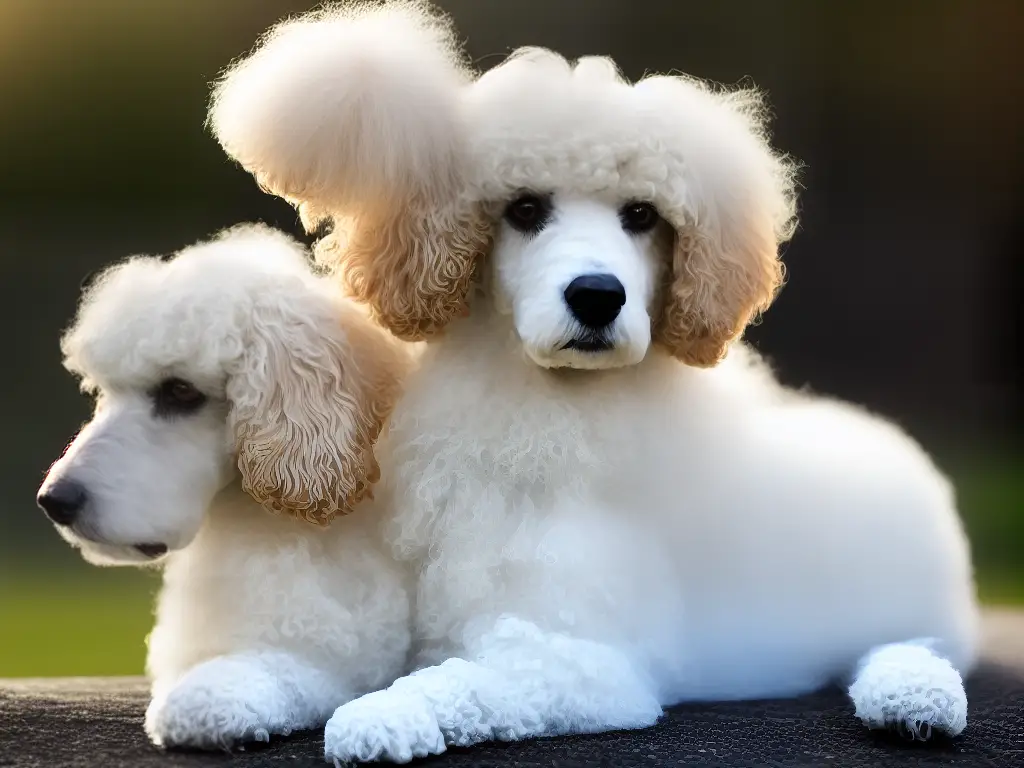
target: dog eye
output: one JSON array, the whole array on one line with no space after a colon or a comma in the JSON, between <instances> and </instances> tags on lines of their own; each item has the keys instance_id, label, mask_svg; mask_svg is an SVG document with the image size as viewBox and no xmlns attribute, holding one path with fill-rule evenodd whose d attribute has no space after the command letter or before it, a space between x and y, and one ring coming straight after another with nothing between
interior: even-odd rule
<instances>
[{"instance_id":1,"label":"dog eye","mask_svg":"<svg viewBox=\"0 0 1024 768\"><path fill-rule=\"evenodd\" d=\"M549 220L552 208L550 198L530 193L519 196L509 203L504 212L504 218L511 226L520 232L535 234L541 230Z\"/></svg>"},{"instance_id":2,"label":"dog eye","mask_svg":"<svg viewBox=\"0 0 1024 768\"><path fill-rule=\"evenodd\" d=\"M174 377L162 381L151 393L155 415L162 417L191 414L199 410L208 398L190 382Z\"/></svg>"},{"instance_id":3,"label":"dog eye","mask_svg":"<svg viewBox=\"0 0 1024 768\"><path fill-rule=\"evenodd\" d=\"M631 202L621 208L619 214L623 228L632 234L639 234L647 232L655 227L660 218L656 208L652 204L645 202Z\"/></svg>"}]
</instances>

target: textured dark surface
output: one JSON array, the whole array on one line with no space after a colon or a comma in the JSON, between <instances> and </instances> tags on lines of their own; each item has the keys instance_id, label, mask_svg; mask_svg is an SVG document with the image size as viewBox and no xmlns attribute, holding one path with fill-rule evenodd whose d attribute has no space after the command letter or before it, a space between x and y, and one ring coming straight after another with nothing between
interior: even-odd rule
<instances>
[{"instance_id":1,"label":"textured dark surface","mask_svg":"<svg viewBox=\"0 0 1024 768\"><path fill-rule=\"evenodd\" d=\"M643 731L541 740L507 745L483 745L467 750L456 750L418 764L436 766L550 768L660 766L909 766L1024 766L1024 618L1006 615L987 619L989 660L968 680L969 726L960 739L925 745L911 745L868 732L855 719L843 693L831 690L796 700L687 706L672 709L657 726ZM148 745L141 726L148 695L144 681L136 678L0 681L0 766L102 766L106 768L166 766L323 766L321 733L311 732L232 754L164 753Z\"/></svg>"}]
</instances>

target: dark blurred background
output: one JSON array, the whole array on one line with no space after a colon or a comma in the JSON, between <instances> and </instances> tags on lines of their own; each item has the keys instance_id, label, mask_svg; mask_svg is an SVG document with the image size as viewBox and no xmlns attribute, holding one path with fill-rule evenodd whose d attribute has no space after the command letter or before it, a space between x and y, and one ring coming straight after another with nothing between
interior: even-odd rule
<instances>
[{"instance_id":1,"label":"dark blurred background","mask_svg":"<svg viewBox=\"0 0 1024 768\"><path fill-rule=\"evenodd\" d=\"M804 162L801 228L785 253L790 279L778 302L749 336L775 363L786 382L858 401L898 421L931 450L958 485L986 601L1024 603L1024 467L1021 448L1024 153L1018 148L1024 133L1024 4L1015 0L775 0L442 0L483 68L520 44L548 45L568 55L611 54L629 76L676 69L730 85L749 79L767 91L776 114L775 143ZM103 571L83 565L34 508L33 495L48 465L88 415L88 405L60 364L58 337L73 313L81 279L102 265L135 252L170 252L238 221L261 220L300 235L296 214L287 204L262 194L248 175L230 163L203 126L209 81L276 19L313 7L305 0L0 0L0 327L6 327L0 450L0 675L139 672L156 576L132 571Z\"/></svg>"}]
</instances>

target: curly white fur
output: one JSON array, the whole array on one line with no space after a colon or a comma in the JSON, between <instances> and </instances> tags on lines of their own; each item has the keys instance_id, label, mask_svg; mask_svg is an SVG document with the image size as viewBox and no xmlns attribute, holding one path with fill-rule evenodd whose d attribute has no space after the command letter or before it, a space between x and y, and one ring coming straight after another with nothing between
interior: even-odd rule
<instances>
[{"instance_id":1,"label":"curly white fur","mask_svg":"<svg viewBox=\"0 0 1024 768\"><path fill-rule=\"evenodd\" d=\"M932 737L933 732L956 736L963 731L967 723L967 701L961 675L947 659L937 654L926 640L883 646L874 650L865 657L849 689L849 694L855 706L855 713L869 728L893 730L910 739L924 741Z\"/></svg>"},{"instance_id":2,"label":"curly white fur","mask_svg":"<svg viewBox=\"0 0 1024 768\"><path fill-rule=\"evenodd\" d=\"M415 627L419 672L338 709L325 730L328 758L407 760L458 744L650 725L664 706L687 700L790 696L860 673L850 693L868 725L959 732L963 700L950 672L967 673L977 653L977 615L969 555L950 487L920 447L895 427L852 406L787 391L738 336L754 316L769 305L783 276L777 248L794 231L794 165L770 147L758 94L720 91L688 78L654 76L629 85L607 59L585 58L573 65L551 52L528 48L469 83L447 35L421 34L402 57L389 53L388 29L354 40L368 13L402 14L396 35L441 23L420 4L338 6L306 21L288 22L219 83L212 121L225 148L273 191L334 219L337 230L320 254L397 334L431 340L379 446L390 544L417 572ZM596 332L583 331L564 291L577 276L612 275L623 287L622 311ZM285 119L339 128L334 144L304 143L265 128ZM524 191L548 201L547 218L527 232L515 225L514 202ZM631 204L655 205L662 222L639 233L625 226ZM899 649L919 636L940 640L931 656ZM920 697L942 690L942 713L923 713ZM265 72L266 93L252 90L254 71ZM393 147L392 140L423 124L415 139ZM597 334L604 348L579 349ZM408 100L407 83L417 83L420 98ZM266 147L255 161L245 148ZM232 119L257 112L263 121Z\"/></svg>"},{"instance_id":3,"label":"curly white fur","mask_svg":"<svg viewBox=\"0 0 1024 768\"><path fill-rule=\"evenodd\" d=\"M377 437L360 433L360 421L380 422L389 410L411 362L411 352L370 324L364 312L310 270L301 246L264 228L242 226L166 260L139 256L107 270L86 292L77 320L63 340L67 366L97 398L96 414L49 471L41 493L74 483L86 496L76 518L59 531L91 561L102 564L152 563L153 545L165 545L164 580L146 662L153 693L145 730L156 744L213 748L322 725L340 703L392 682L405 668L409 644L408 573L382 549L373 502L335 509L337 498L355 499L323 484L342 482L330 468L370 461L363 440ZM241 487L253 461L274 477L320 473L317 482L301 482L307 503L342 514L327 528L300 519L309 504L289 515L273 515ZM154 399L169 376L189 382L206 397L197 410L176 414L163 412ZM278 432L290 444L278 448ZM266 481L249 484L265 491Z\"/></svg>"},{"instance_id":4,"label":"curly white fur","mask_svg":"<svg viewBox=\"0 0 1024 768\"><path fill-rule=\"evenodd\" d=\"M451 64L458 54L450 28L421 1L403 0L386 4L351 5L341 14L329 8L272 28L261 44L275 55L244 58L232 71L230 82L215 90L209 122L229 153L257 175L261 182L293 199L316 202L326 209L339 210L353 205L380 204L397 188L427 194L457 184L459 176L444 173L457 163L459 133L449 115L457 103L457 89L469 74ZM414 121L407 120L410 110L417 116ZM339 117L353 122L338 124ZM365 161L353 166L352 158ZM341 81L351 87L337 88Z\"/></svg>"}]
</instances>

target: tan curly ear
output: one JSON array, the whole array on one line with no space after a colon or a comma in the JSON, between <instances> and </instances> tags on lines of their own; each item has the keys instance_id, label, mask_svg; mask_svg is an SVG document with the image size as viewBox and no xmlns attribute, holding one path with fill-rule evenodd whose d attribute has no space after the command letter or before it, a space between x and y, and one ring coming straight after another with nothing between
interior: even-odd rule
<instances>
[{"instance_id":1,"label":"tan curly ear","mask_svg":"<svg viewBox=\"0 0 1024 768\"><path fill-rule=\"evenodd\" d=\"M778 256L778 246L773 222L750 217L744 221L739 221L716 237L710 236L695 225L686 225L677 229L672 254L671 276L664 300L664 308L660 323L655 329L656 339L681 361L697 367L715 366L726 354L729 344L741 334L754 317L770 305L784 277L783 266Z\"/></svg>"},{"instance_id":2,"label":"tan curly ear","mask_svg":"<svg viewBox=\"0 0 1024 768\"><path fill-rule=\"evenodd\" d=\"M267 33L251 54L232 65L214 86L209 115L210 126L227 153L252 173L265 189L298 205L306 223L332 218L336 230L318 248L318 259L339 271L351 292L371 306L380 322L404 339L425 339L463 311L477 259L487 246L489 228L473 206L459 204L467 185L467 129L462 101L474 75L450 18L426 0L329 3L320 10L282 22Z\"/></svg>"},{"instance_id":3,"label":"tan curly ear","mask_svg":"<svg viewBox=\"0 0 1024 768\"><path fill-rule=\"evenodd\" d=\"M716 365L754 317L770 305L785 276L778 247L792 235L796 224L796 167L791 159L776 152L770 144L767 129L767 113L762 94L753 88L725 91L683 76L652 76L635 87L661 111L666 145L678 148L676 154L665 156L669 179L664 185L670 194L665 216L676 230L668 285L664 293L663 314L655 324L655 339L683 362L702 368Z\"/></svg>"},{"instance_id":4,"label":"tan curly ear","mask_svg":"<svg viewBox=\"0 0 1024 768\"><path fill-rule=\"evenodd\" d=\"M479 261L490 248L491 223L478 208L468 205L460 210L443 209L418 211L415 206L400 206L397 210L383 214L367 213L335 222L335 231L319 243L316 249L317 260L338 271L350 293L370 307L376 319L398 337L407 341L422 340L438 332L455 317L468 311L467 298Z\"/></svg>"},{"instance_id":5,"label":"tan curly ear","mask_svg":"<svg viewBox=\"0 0 1024 768\"><path fill-rule=\"evenodd\" d=\"M379 475L372 447L397 397L404 365L392 342L353 307L340 318L336 307L307 291L288 296L276 286L257 302L238 368L228 381L227 396L231 404L230 427L236 439L238 467L244 489L271 511L287 514L322 527L337 515L348 513L370 490Z\"/></svg>"}]
</instances>

